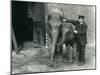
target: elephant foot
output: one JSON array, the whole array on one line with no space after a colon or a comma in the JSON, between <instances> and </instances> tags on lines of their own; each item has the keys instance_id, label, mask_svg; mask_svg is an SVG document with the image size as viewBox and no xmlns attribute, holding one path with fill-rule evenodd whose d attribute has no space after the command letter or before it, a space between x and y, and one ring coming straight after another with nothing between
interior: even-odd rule
<instances>
[{"instance_id":1,"label":"elephant foot","mask_svg":"<svg viewBox=\"0 0 100 75\"><path fill-rule=\"evenodd\" d=\"M68 60L67 63L73 63L73 60Z\"/></svg>"},{"instance_id":2,"label":"elephant foot","mask_svg":"<svg viewBox=\"0 0 100 75\"><path fill-rule=\"evenodd\" d=\"M56 59L52 62L51 61L49 62L48 67L52 67L50 68L55 67L56 67L58 63L59 63L58 58L54 58Z\"/></svg>"},{"instance_id":3,"label":"elephant foot","mask_svg":"<svg viewBox=\"0 0 100 75\"><path fill-rule=\"evenodd\" d=\"M55 65L52 63L50 63L49 62L48 67L52 67L51 68Z\"/></svg>"},{"instance_id":4,"label":"elephant foot","mask_svg":"<svg viewBox=\"0 0 100 75\"><path fill-rule=\"evenodd\" d=\"M74 58L73 63L78 64L78 60L76 58L75 60Z\"/></svg>"}]
</instances>

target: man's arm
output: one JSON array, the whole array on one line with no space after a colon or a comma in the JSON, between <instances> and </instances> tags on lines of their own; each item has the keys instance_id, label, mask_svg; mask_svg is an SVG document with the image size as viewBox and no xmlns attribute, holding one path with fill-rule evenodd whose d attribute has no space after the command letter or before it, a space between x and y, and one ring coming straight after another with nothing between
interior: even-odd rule
<instances>
[{"instance_id":1,"label":"man's arm","mask_svg":"<svg viewBox=\"0 0 100 75\"><path fill-rule=\"evenodd\" d=\"M70 20L68 18L66 22L71 23L74 25L76 25L77 20Z\"/></svg>"},{"instance_id":2,"label":"man's arm","mask_svg":"<svg viewBox=\"0 0 100 75\"><path fill-rule=\"evenodd\" d=\"M71 20L64 18L63 19L64 22L73 23L71 24L76 25L77 21L78 20Z\"/></svg>"}]
</instances>

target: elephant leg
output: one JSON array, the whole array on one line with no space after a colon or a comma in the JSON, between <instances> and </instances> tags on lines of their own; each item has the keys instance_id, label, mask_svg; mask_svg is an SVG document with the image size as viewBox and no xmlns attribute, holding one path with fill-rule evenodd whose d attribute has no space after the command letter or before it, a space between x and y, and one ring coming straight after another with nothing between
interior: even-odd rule
<instances>
[{"instance_id":1,"label":"elephant leg","mask_svg":"<svg viewBox=\"0 0 100 75\"><path fill-rule=\"evenodd\" d=\"M72 48L70 44L69 45L68 43L67 47L66 51L67 49L68 59L68 63L74 62L73 61L72 52Z\"/></svg>"},{"instance_id":2,"label":"elephant leg","mask_svg":"<svg viewBox=\"0 0 100 75\"><path fill-rule=\"evenodd\" d=\"M67 55L66 50L67 52L66 48L64 51L63 48L64 50L63 45L65 48L66 46L66 42L67 36L66 38L66 33L63 33L61 39L59 40L61 41L57 43L57 49L58 47L57 51L58 50L63 62L65 61L64 56L66 59L66 53ZM67 48L69 47L68 45ZM65 45L65 46L64 46L64 45Z\"/></svg>"},{"instance_id":3,"label":"elephant leg","mask_svg":"<svg viewBox=\"0 0 100 75\"><path fill-rule=\"evenodd\" d=\"M62 46L57 46L55 58L57 63L63 62L62 61Z\"/></svg>"}]
</instances>

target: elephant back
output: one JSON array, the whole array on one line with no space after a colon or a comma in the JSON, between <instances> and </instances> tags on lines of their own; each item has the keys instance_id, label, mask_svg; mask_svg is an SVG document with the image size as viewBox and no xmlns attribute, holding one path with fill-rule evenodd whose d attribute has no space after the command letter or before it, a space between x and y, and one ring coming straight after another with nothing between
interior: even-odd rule
<instances>
[{"instance_id":1,"label":"elephant back","mask_svg":"<svg viewBox=\"0 0 100 75\"><path fill-rule=\"evenodd\" d=\"M75 29L75 26L71 23L63 22L62 25L62 30L66 31L71 32L73 33Z\"/></svg>"}]
</instances>

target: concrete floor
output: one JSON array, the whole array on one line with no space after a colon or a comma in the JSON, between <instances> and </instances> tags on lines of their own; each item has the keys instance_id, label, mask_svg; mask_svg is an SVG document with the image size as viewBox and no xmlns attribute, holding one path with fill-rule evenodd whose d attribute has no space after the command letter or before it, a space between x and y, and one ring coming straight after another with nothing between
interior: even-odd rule
<instances>
[{"instance_id":1,"label":"concrete floor","mask_svg":"<svg viewBox=\"0 0 100 75\"><path fill-rule=\"evenodd\" d=\"M12 53L12 74L19 73L26 73L35 72L39 72L54 71L69 70L73 70L88 69L94 69L95 67L95 48L94 44L87 44L86 51L86 63L84 65L80 66L77 65L79 64L71 63L63 62L56 64L55 65L55 66L51 68L49 67L48 66L49 60L48 51L44 48L36 48L34 47L32 42L26 42L25 44L24 42L24 47L20 53L21 54L16 54L13 50Z\"/></svg>"}]
</instances>

